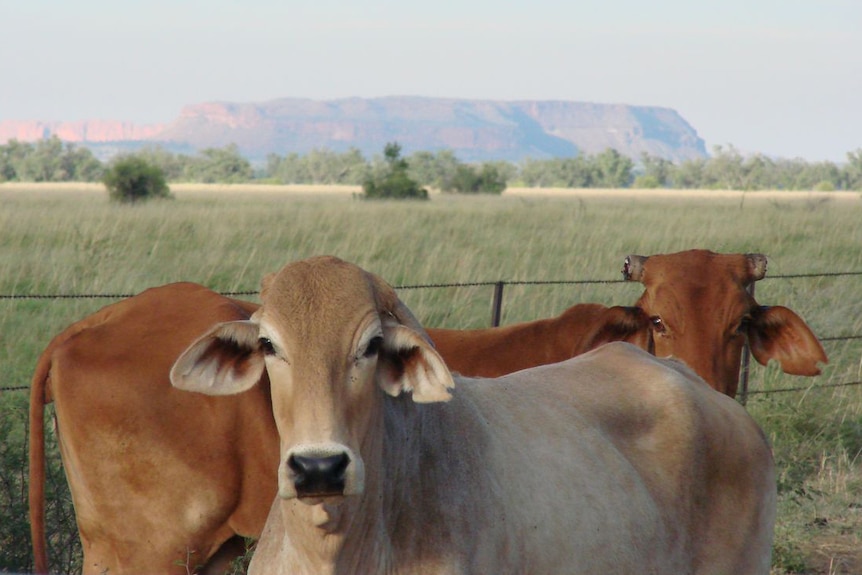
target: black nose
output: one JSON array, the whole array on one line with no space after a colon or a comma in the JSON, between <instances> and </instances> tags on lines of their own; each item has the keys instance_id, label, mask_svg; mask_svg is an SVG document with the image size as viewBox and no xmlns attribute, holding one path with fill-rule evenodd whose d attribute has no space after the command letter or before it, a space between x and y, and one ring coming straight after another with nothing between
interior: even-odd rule
<instances>
[{"instance_id":1,"label":"black nose","mask_svg":"<svg viewBox=\"0 0 862 575\"><path fill-rule=\"evenodd\" d=\"M294 476L294 486L299 497L338 495L343 494L345 483L345 472L350 460L349 456L345 453L321 457L311 457L293 454L289 458L287 464Z\"/></svg>"}]
</instances>

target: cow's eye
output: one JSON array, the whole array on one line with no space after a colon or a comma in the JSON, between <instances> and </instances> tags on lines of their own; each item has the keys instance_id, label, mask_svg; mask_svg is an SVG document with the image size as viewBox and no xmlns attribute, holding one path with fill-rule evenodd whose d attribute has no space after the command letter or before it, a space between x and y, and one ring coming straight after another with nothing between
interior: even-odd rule
<instances>
[{"instance_id":1,"label":"cow's eye","mask_svg":"<svg viewBox=\"0 0 862 575\"><path fill-rule=\"evenodd\" d=\"M665 324L660 316L652 316L649 318L653 329L656 333L664 333L666 330Z\"/></svg>"},{"instance_id":2,"label":"cow's eye","mask_svg":"<svg viewBox=\"0 0 862 575\"><path fill-rule=\"evenodd\" d=\"M259 337L259 344L261 348L265 355L275 355L275 349L272 342L269 338L263 337Z\"/></svg>"},{"instance_id":3,"label":"cow's eye","mask_svg":"<svg viewBox=\"0 0 862 575\"><path fill-rule=\"evenodd\" d=\"M749 330L752 319L750 316L744 316L740 321L736 329L736 333L743 335L747 334Z\"/></svg>"},{"instance_id":4,"label":"cow's eye","mask_svg":"<svg viewBox=\"0 0 862 575\"><path fill-rule=\"evenodd\" d=\"M382 336L376 336L370 339L364 352L363 353L363 357L368 358L375 356L379 353L381 347L383 342Z\"/></svg>"}]
</instances>

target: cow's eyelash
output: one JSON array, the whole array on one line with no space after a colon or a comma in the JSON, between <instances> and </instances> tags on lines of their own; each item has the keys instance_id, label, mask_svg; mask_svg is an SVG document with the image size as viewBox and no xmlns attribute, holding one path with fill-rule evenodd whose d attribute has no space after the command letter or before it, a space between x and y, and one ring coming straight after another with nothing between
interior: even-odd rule
<instances>
[{"instance_id":1,"label":"cow's eyelash","mask_svg":"<svg viewBox=\"0 0 862 575\"><path fill-rule=\"evenodd\" d=\"M262 350L265 355L275 355L275 350L274 346L272 342L269 338L265 337L260 337L258 341Z\"/></svg>"},{"instance_id":2,"label":"cow's eyelash","mask_svg":"<svg viewBox=\"0 0 862 575\"><path fill-rule=\"evenodd\" d=\"M368 343L362 355L365 358L369 358L377 355L382 347L383 337L378 335L371 338Z\"/></svg>"}]
</instances>

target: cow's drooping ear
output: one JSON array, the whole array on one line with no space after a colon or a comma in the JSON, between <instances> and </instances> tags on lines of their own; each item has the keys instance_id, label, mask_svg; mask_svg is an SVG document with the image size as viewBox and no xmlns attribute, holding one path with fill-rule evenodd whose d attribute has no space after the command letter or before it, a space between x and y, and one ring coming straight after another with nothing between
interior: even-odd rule
<instances>
[{"instance_id":1,"label":"cow's drooping ear","mask_svg":"<svg viewBox=\"0 0 862 575\"><path fill-rule=\"evenodd\" d=\"M622 273L625 281L642 281L643 278L644 266L649 256L643 256L631 254L625 257Z\"/></svg>"},{"instance_id":2,"label":"cow's drooping ear","mask_svg":"<svg viewBox=\"0 0 862 575\"><path fill-rule=\"evenodd\" d=\"M767 265L768 261L767 256L761 254L752 253L748 254L744 254L748 263L749 273L748 283L758 281L764 278L767 272Z\"/></svg>"},{"instance_id":3,"label":"cow's drooping ear","mask_svg":"<svg viewBox=\"0 0 862 575\"><path fill-rule=\"evenodd\" d=\"M454 381L445 363L436 351L428 334L406 305L398 298L393 288L379 277L369 273L368 275L381 316L383 331L383 344L378 361L377 377L379 385L388 395L397 396L404 392L412 392L413 400L420 403L447 401L451 398L450 390L454 387Z\"/></svg>"},{"instance_id":4,"label":"cow's drooping ear","mask_svg":"<svg viewBox=\"0 0 862 575\"><path fill-rule=\"evenodd\" d=\"M754 310L748 333L750 347L752 354L761 364L765 365L772 359L779 361L783 371L789 374L811 376L821 374L817 363L827 363L828 359L820 342L804 321L790 309L782 306L763 306Z\"/></svg>"},{"instance_id":5,"label":"cow's drooping ear","mask_svg":"<svg viewBox=\"0 0 862 575\"><path fill-rule=\"evenodd\" d=\"M173 386L183 390L199 392L209 395L229 395L246 391L259 381L265 368L263 354L258 341L259 328L256 323L249 321L235 321L218 324L188 347L176 360L170 372L170 378Z\"/></svg>"},{"instance_id":6,"label":"cow's drooping ear","mask_svg":"<svg viewBox=\"0 0 862 575\"><path fill-rule=\"evenodd\" d=\"M412 392L412 397L415 402L424 403L447 401L452 398L450 391L454 386L454 381L450 372L445 363L428 340L412 328L391 320L383 322L383 344L378 360L377 379L380 386L388 395L397 396L404 392Z\"/></svg>"},{"instance_id":7,"label":"cow's drooping ear","mask_svg":"<svg viewBox=\"0 0 862 575\"><path fill-rule=\"evenodd\" d=\"M649 352L651 348L651 322L648 316L641 308L633 306L613 306L603 310L600 316L595 323L593 331L588 336L585 347L588 350L613 341L623 341L631 343Z\"/></svg>"}]
</instances>

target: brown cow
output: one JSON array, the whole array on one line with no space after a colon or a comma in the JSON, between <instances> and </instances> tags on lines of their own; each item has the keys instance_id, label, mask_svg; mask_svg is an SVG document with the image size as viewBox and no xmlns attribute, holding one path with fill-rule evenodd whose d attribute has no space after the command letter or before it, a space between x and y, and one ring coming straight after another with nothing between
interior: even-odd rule
<instances>
[{"instance_id":1,"label":"brown cow","mask_svg":"<svg viewBox=\"0 0 862 575\"><path fill-rule=\"evenodd\" d=\"M212 327L181 355L170 372L174 386L216 395L246 392L267 372L281 445L278 492L250 567L250 574L295 575L428 575L658 573L765 575L769 572L776 494L773 460L763 433L738 402L711 390L680 362L658 359L627 343L612 343L566 362L520 371L502 378L469 380L451 375L422 328L389 286L377 277L336 258L322 257L292 263L263 281L262 308L248 321L225 322Z\"/></svg>"},{"instance_id":2,"label":"brown cow","mask_svg":"<svg viewBox=\"0 0 862 575\"><path fill-rule=\"evenodd\" d=\"M648 350L650 338L649 319L638 307L608 307L598 304L578 304L569 308L558 317L525 322L502 327L470 330L456 330L428 328L427 332L450 370L469 376L496 377L523 369L558 362L581 354L611 341L626 341Z\"/></svg>"},{"instance_id":3,"label":"brown cow","mask_svg":"<svg viewBox=\"0 0 862 575\"><path fill-rule=\"evenodd\" d=\"M144 572L183 573L201 564L203 572L218 572L244 548L233 535L259 536L276 486L277 441L267 397L258 389L236 397L202 402L199 396L171 390L168 374L173 361L197 334L215 322L246 319L259 305L226 298L196 284L178 283L151 289L110 306L76 323L53 339L38 361L31 387L31 527L37 573L47 572L44 518L44 468L43 407L54 400L58 417L62 454L75 506L84 553L84 572L140 573ZM444 357L465 374L488 375L495 364L511 370L566 358L613 338L642 342L648 334L648 319L636 308L613 308L583 303L552 319L495 329L466 331L434 330ZM213 449L211 436L231 437L234 427L268 440L262 449Z\"/></svg>"},{"instance_id":4,"label":"brown cow","mask_svg":"<svg viewBox=\"0 0 862 575\"><path fill-rule=\"evenodd\" d=\"M678 253L648 256L628 255L622 271L625 279L643 282L645 290L636 304L651 318L655 355L662 357L672 356L684 361L716 389L734 398L737 391L741 351L747 337L753 355L762 365L775 358L785 373L810 376L819 374L818 362L827 363L827 357L819 341L802 319L785 306L760 306L745 288L766 275L767 257L760 254L719 254L704 250L691 250Z\"/></svg>"},{"instance_id":5,"label":"brown cow","mask_svg":"<svg viewBox=\"0 0 862 575\"><path fill-rule=\"evenodd\" d=\"M215 321L245 320L259 306L229 299L196 284L178 283L145 291L134 297L108 306L71 326L52 340L38 361L31 387L30 436L30 509L36 573L47 573L44 516L44 456L43 413L45 403L54 401L62 459L72 496L83 549L83 573L154 573L184 575L202 565L204 572L223 572L227 564L244 548L238 536L259 536L277 486L272 462L278 459L279 447L268 394L263 388L230 398L205 398L172 388L168 373L178 354Z\"/></svg>"}]
</instances>

